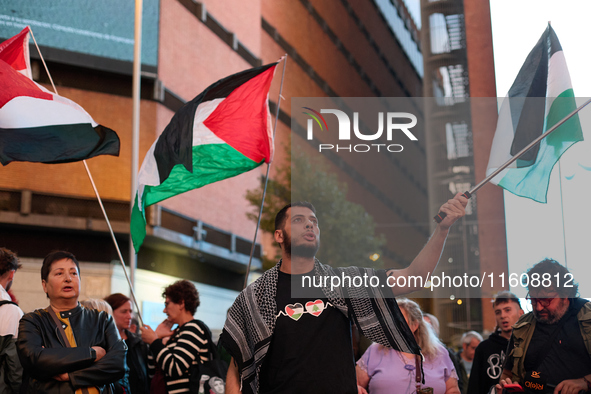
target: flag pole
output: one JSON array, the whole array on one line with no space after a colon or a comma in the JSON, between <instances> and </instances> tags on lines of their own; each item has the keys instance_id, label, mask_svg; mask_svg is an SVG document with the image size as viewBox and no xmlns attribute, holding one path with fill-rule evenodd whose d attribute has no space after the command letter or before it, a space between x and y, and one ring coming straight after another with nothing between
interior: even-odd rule
<instances>
[{"instance_id":1,"label":"flag pole","mask_svg":"<svg viewBox=\"0 0 591 394\"><path fill-rule=\"evenodd\" d=\"M249 262L247 266L243 288L246 288L250 271L255 248L258 231L260 225L264 204L267 188L270 170L271 163L268 163L267 168L264 187L261 204L260 208L256 227L253 241L251 247ZM275 141L275 134L276 134L280 105L282 98L282 92L287 59L287 53L279 61L283 60L284 63L281 81L280 88L278 96L276 112L274 125L273 136L273 141Z\"/></svg>"},{"instance_id":2,"label":"flag pole","mask_svg":"<svg viewBox=\"0 0 591 394\"><path fill-rule=\"evenodd\" d=\"M107 224L111 237L113 241L123 269L123 271L129 284L132 297L137 309L138 317L142 326L143 324L143 319L142 319L138 303L130 280L126 270L124 260L114 234L113 230L99 194L85 159L83 163L90 181ZM42 55L39 47L35 39L31 28L29 26L29 29L35 45L55 93L58 94L58 93L52 78L45 61Z\"/></svg>"},{"instance_id":3,"label":"flag pole","mask_svg":"<svg viewBox=\"0 0 591 394\"><path fill-rule=\"evenodd\" d=\"M576 114L590 103L591 103L591 98L584 103L569 114L544 133L531 142L514 156L470 190L463 193L464 197L469 198L477 191L497 175L518 159L520 157L546 137L569 119ZM439 212L433 219L438 223L439 223L447 216L445 212Z\"/></svg>"},{"instance_id":4,"label":"flag pole","mask_svg":"<svg viewBox=\"0 0 591 394\"><path fill-rule=\"evenodd\" d=\"M140 110L141 76L141 54L142 32L142 18L143 0L135 0L134 56L133 65L132 98L133 104L132 127L131 177L130 212L132 212L137 190L138 164L139 158L140 130ZM137 258L131 237L130 231L129 240L129 263L131 280L130 283L130 288L134 288L136 276ZM136 304L137 308L139 312L139 306Z\"/></svg>"},{"instance_id":5,"label":"flag pole","mask_svg":"<svg viewBox=\"0 0 591 394\"><path fill-rule=\"evenodd\" d=\"M559 159L558 163L559 179L559 184L560 204L561 210L562 228L564 247L564 259L565 265L568 269L567 249L566 228L565 224L564 209L563 193L562 186L562 176L560 160Z\"/></svg>"},{"instance_id":6,"label":"flag pole","mask_svg":"<svg viewBox=\"0 0 591 394\"><path fill-rule=\"evenodd\" d=\"M137 313L139 321L142 326L144 325L142 317L140 311L139 307L132 284L127 272L123 258L108 217L97 189L92 176L85 160L82 160L94 191L101 209L105 218L111 237L116 248L117 253L119 257L124 273L130 288L131 295L135 304L137 309Z\"/></svg>"}]
</instances>

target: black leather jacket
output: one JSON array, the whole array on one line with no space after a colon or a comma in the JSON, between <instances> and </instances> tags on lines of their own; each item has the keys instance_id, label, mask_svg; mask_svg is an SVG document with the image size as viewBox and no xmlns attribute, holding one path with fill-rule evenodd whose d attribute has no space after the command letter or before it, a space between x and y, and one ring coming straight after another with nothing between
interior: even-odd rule
<instances>
[{"instance_id":1,"label":"black leather jacket","mask_svg":"<svg viewBox=\"0 0 591 394\"><path fill-rule=\"evenodd\" d=\"M53 320L47 309L40 309L24 315L20 322L17 349L23 369L23 382L20 393L74 393L77 388L92 386L99 388L101 393L108 392L109 385L123 377L125 370L126 345L120 338L112 317L106 313L77 306L72 310L61 312L61 317L68 317L76 340L77 347L67 348ZM106 350L106 355L96 363L91 346L100 346ZM70 381L63 382L57 381L52 377L68 372Z\"/></svg>"},{"instance_id":2,"label":"black leather jacket","mask_svg":"<svg viewBox=\"0 0 591 394\"><path fill-rule=\"evenodd\" d=\"M144 342L142 342L141 337L126 330L127 339L126 343L128 347L127 362L130 371L129 376L129 381L131 392L132 394L149 393L150 383L148 363L149 346Z\"/></svg>"}]
</instances>

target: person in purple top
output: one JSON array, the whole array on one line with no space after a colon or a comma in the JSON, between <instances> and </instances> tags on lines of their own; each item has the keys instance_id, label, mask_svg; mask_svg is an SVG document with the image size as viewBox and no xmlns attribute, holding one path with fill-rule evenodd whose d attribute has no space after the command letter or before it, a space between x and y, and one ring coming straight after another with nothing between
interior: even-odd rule
<instances>
[{"instance_id":1,"label":"person in purple top","mask_svg":"<svg viewBox=\"0 0 591 394\"><path fill-rule=\"evenodd\" d=\"M401 352L374 343L366 351L357 363L356 367L358 390L359 394L380 394L391 393L395 386L397 393L414 393L416 389L416 364L414 355ZM425 357L423 365L425 383L422 388L433 388L432 394L460 394L458 386L458 377L451 359L447 350L435 335L430 325L424 321L422 311L416 302L404 298L396 300Z\"/></svg>"}]
</instances>

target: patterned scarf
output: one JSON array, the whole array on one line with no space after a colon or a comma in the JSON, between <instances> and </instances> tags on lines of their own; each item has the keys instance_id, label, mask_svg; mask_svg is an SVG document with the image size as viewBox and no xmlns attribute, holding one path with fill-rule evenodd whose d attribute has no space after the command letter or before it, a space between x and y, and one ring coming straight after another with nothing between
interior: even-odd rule
<instances>
[{"instance_id":1,"label":"patterned scarf","mask_svg":"<svg viewBox=\"0 0 591 394\"><path fill-rule=\"evenodd\" d=\"M365 287L343 286L337 288L323 287L322 290L331 304L341 311L345 316L350 317L363 334L372 341L397 350L420 355L420 349L386 283L386 271L358 267L334 268L322 264L316 259L314 270L315 283L321 283L322 278L344 275L353 278L357 276L364 278L379 277L380 285L375 287L369 286ZM237 363L242 383L242 394L258 393L258 378L264 358L269 348L274 330L277 313L276 298L280 261L276 266L268 270L256 281L241 292L230 310L222 333L220 337L220 342L232 356ZM384 288L388 293L382 292Z\"/></svg>"}]
</instances>

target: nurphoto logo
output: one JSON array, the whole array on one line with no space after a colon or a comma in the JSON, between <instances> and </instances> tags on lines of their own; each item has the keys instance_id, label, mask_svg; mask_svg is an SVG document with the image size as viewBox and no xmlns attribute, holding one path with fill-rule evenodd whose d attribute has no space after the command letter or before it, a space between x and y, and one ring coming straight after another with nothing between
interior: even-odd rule
<instances>
[{"instance_id":1,"label":"nurphoto logo","mask_svg":"<svg viewBox=\"0 0 591 394\"><path fill-rule=\"evenodd\" d=\"M387 141L392 141L394 136L402 132L409 140L414 141L418 140L414 134L409 130L417 125L417 117L411 113L405 112L377 112L378 124L378 131L360 130L359 112L353 112L353 119L352 126L350 117L344 111L336 109L320 109L319 112L309 107L301 107L307 111L302 112L310 117L307 121L307 140L313 140L315 123L320 132L330 132L325 117L321 114L331 114L335 116L338 122L338 137L339 141L352 141L352 135L351 130L353 130L354 138L363 141L375 141L381 138L385 130ZM400 144L371 143L351 144L336 144L321 143L318 148L320 152L327 150L358 152L363 153L373 151L379 152L384 151L395 153L403 151L404 147Z\"/></svg>"}]
</instances>

